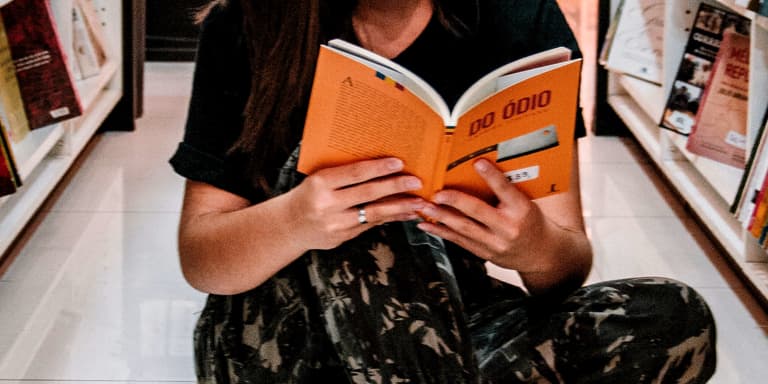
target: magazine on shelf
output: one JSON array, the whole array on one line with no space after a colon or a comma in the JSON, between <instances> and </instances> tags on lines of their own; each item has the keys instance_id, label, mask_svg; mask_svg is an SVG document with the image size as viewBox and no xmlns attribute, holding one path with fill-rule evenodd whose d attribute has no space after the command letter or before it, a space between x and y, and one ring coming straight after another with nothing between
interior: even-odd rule
<instances>
[{"instance_id":1,"label":"magazine on shelf","mask_svg":"<svg viewBox=\"0 0 768 384\"><path fill-rule=\"evenodd\" d=\"M308 174L322 168L348 163L356 160L394 156L403 159L406 172L420 177L425 187L416 193L427 198L444 187L456 188L488 200L492 199L492 193L472 168L472 159L483 157L495 162L516 185L531 198L543 197L568 190L573 148L581 59L571 60L568 48L556 48L506 64L481 78L464 93L451 110L433 88L416 75L395 63L362 48L340 40L334 40L320 50L300 151L298 170Z\"/></svg>"},{"instance_id":2,"label":"magazine on shelf","mask_svg":"<svg viewBox=\"0 0 768 384\"><path fill-rule=\"evenodd\" d=\"M660 125L662 127L684 135L689 135L695 123L695 119L717 55L724 31L731 29L748 36L750 28L750 20L732 11L722 9L702 2L697 11L679 66L666 102Z\"/></svg>"},{"instance_id":3,"label":"magazine on shelf","mask_svg":"<svg viewBox=\"0 0 768 384\"><path fill-rule=\"evenodd\" d=\"M714 63L711 76L702 98L692 131L687 141L686 148L692 153L741 169L745 167L746 147L746 136L748 105L750 37L728 29L724 34L720 48Z\"/></svg>"},{"instance_id":4,"label":"magazine on shelf","mask_svg":"<svg viewBox=\"0 0 768 384\"><path fill-rule=\"evenodd\" d=\"M609 41L606 45L602 64L608 70L625 74L656 84L662 84L662 73L665 0L622 0L614 18L615 25L609 30Z\"/></svg>"},{"instance_id":5,"label":"magazine on shelf","mask_svg":"<svg viewBox=\"0 0 768 384\"><path fill-rule=\"evenodd\" d=\"M2 18L0 18L0 123L6 127L8 136L12 142L19 142L24 139L30 130L25 111L16 75L16 71L11 54L10 48Z\"/></svg>"},{"instance_id":6,"label":"magazine on shelf","mask_svg":"<svg viewBox=\"0 0 768 384\"><path fill-rule=\"evenodd\" d=\"M4 21L14 63L16 67L16 73L30 129L35 129L78 116L82 114L78 93L67 66L66 56L60 44L54 20L47 0L15 0L0 8L0 13Z\"/></svg>"}]
</instances>

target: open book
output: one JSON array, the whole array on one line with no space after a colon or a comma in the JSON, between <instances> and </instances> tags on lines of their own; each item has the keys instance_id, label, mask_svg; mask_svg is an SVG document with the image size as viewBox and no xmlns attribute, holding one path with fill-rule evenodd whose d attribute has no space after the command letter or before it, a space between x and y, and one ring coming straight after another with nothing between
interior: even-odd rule
<instances>
[{"instance_id":1,"label":"open book","mask_svg":"<svg viewBox=\"0 0 768 384\"><path fill-rule=\"evenodd\" d=\"M571 52L566 48L556 48L506 64L483 77L467 89L451 110L434 89L416 75L396 63L357 46L340 40L333 40L320 50L300 151L298 171L308 174L323 168L345 164L358 160L395 156L405 161L405 172L421 178L424 186L417 194L428 199L442 188L455 188L489 201L494 195L472 167L473 159L483 157L495 162L520 189L533 199L568 190L570 175L581 61L570 59Z\"/></svg>"}]
</instances>

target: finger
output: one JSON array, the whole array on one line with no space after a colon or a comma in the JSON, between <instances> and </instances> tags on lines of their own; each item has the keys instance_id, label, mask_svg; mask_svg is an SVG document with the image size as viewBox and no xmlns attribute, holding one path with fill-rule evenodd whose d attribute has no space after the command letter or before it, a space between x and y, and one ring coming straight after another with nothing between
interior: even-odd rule
<instances>
[{"instance_id":1,"label":"finger","mask_svg":"<svg viewBox=\"0 0 768 384\"><path fill-rule=\"evenodd\" d=\"M494 239L492 231L484 223L479 222L459 211L448 207L442 207L431 204L429 204L420 212L429 218L434 222L439 222L454 232L484 244L490 244Z\"/></svg>"},{"instance_id":2,"label":"finger","mask_svg":"<svg viewBox=\"0 0 768 384\"><path fill-rule=\"evenodd\" d=\"M487 227L494 228L494 225L501 222L496 208L488 204L484 201L471 195L455 190L444 190L439 192L434 196L433 201L438 204L451 207L476 221L481 223Z\"/></svg>"},{"instance_id":3,"label":"finger","mask_svg":"<svg viewBox=\"0 0 768 384\"><path fill-rule=\"evenodd\" d=\"M501 203L514 207L521 203L525 203L531 199L527 196L509 181L502 171L485 159L479 159L473 164L476 171L484 180L497 197Z\"/></svg>"},{"instance_id":4,"label":"finger","mask_svg":"<svg viewBox=\"0 0 768 384\"><path fill-rule=\"evenodd\" d=\"M318 171L316 174L328 180L328 185L332 188L337 189L353 185L395 173L403 170L403 162L399 159L390 157L382 159L366 160L336 167L328 168Z\"/></svg>"},{"instance_id":5,"label":"finger","mask_svg":"<svg viewBox=\"0 0 768 384\"><path fill-rule=\"evenodd\" d=\"M362 218L365 218L366 224L372 225L378 225L394 221L398 221L413 220L419 218L417 212L424 208L427 204L425 201L419 198L406 198L402 199L395 199L383 200L367 204L353 209L356 218L359 224L363 224Z\"/></svg>"},{"instance_id":6,"label":"finger","mask_svg":"<svg viewBox=\"0 0 768 384\"><path fill-rule=\"evenodd\" d=\"M341 200L347 202L350 206L354 206L385 198L385 197L418 190L422 188L422 183L418 177L406 175L404 176L389 177L366 182L347 188L338 191L338 195Z\"/></svg>"},{"instance_id":7,"label":"finger","mask_svg":"<svg viewBox=\"0 0 768 384\"><path fill-rule=\"evenodd\" d=\"M491 260L493 256L489 250L480 242L475 240L456 231L447 226L428 222L425 221L418 224L417 227L426 232L430 233L443 239L454 243L475 255L485 260Z\"/></svg>"}]
</instances>

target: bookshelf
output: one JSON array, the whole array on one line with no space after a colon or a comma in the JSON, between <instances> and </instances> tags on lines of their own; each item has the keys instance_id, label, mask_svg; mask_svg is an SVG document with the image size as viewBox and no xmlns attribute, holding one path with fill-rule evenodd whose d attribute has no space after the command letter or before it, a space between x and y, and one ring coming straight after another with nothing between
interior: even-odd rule
<instances>
[{"instance_id":1,"label":"bookshelf","mask_svg":"<svg viewBox=\"0 0 768 384\"><path fill-rule=\"evenodd\" d=\"M98 75L76 83L84 114L76 118L31 131L26 138L18 143L12 143L12 147L21 176L23 184L17 192L0 199L0 263L4 254L65 175L89 141L123 98L124 74L123 37L123 8L125 1L98 1L100 14L105 23L106 40L111 48L111 58L101 69ZM50 3L55 12L57 7L63 7L72 2L54 0ZM0 0L0 7L6 5L15 0Z\"/></svg>"},{"instance_id":2,"label":"bookshelf","mask_svg":"<svg viewBox=\"0 0 768 384\"><path fill-rule=\"evenodd\" d=\"M660 171L717 241L735 266L759 295L764 303L768 303L768 256L728 209L737 194L744 171L689 153L685 147L687 138L658 126L688 38L689 31L699 5L703 1L709 4L734 11L752 20L751 37L747 148L751 148L757 139L757 133L768 103L768 23L765 18L736 5L732 0L693 0L681 1L665 0L664 41L662 64L663 78L661 87L619 73L607 72L607 103L641 145ZM610 0L612 16L620 1Z\"/></svg>"}]
</instances>

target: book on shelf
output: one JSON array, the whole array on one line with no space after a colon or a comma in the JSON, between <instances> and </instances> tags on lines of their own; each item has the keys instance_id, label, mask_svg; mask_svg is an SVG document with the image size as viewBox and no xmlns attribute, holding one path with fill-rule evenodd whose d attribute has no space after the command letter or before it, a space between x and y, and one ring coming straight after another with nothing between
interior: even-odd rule
<instances>
[{"instance_id":1,"label":"book on shelf","mask_svg":"<svg viewBox=\"0 0 768 384\"><path fill-rule=\"evenodd\" d=\"M0 120L0 197L14 193L22 185L21 180L14 158L6 130L2 122Z\"/></svg>"},{"instance_id":2,"label":"book on shelf","mask_svg":"<svg viewBox=\"0 0 768 384\"><path fill-rule=\"evenodd\" d=\"M719 8L702 1L699 7L690 30L689 37L683 52L679 67L673 81L659 126L684 135L689 135L693 127L712 69L725 30L734 30L745 35L749 35L750 25L750 20L732 11Z\"/></svg>"},{"instance_id":3,"label":"book on shelf","mask_svg":"<svg viewBox=\"0 0 768 384\"><path fill-rule=\"evenodd\" d=\"M602 54L601 64L608 70L625 74L656 84L661 84L662 78L663 44L665 5L665 0L622 0L614 17L613 27L609 28L608 41Z\"/></svg>"},{"instance_id":4,"label":"book on shelf","mask_svg":"<svg viewBox=\"0 0 768 384\"><path fill-rule=\"evenodd\" d=\"M767 226L768 222L768 178L765 174L762 179L762 184L757 195L748 224L746 228L752 236L756 238L761 245L763 244L765 236L764 230Z\"/></svg>"},{"instance_id":5,"label":"book on shelf","mask_svg":"<svg viewBox=\"0 0 768 384\"><path fill-rule=\"evenodd\" d=\"M768 172L768 107L764 115L763 123L760 126L750 152L740 184L737 190L738 191L730 209L739 222L745 227L749 224L749 219L754 210L758 195L762 187L763 181Z\"/></svg>"},{"instance_id":6,"label":"book on shelf","mask_svg":"<svg viewBox=\"0 0 768 384\"><path fill-rule=\"evenodd\" d=\"M82 78L85 79L96 76L100 73L101 67L100 59L94 42L90 35L88 28L84 19L84 14L78 0L75 0L72 9L73 46L73 52L76 59L75 63Z\"/></svg>"},{"instance_id":7,"label":"book on shelf","mask_svg":"<svg viewBox=\"0 0 768 384\"><path fill-rule=\"evenodd\" d=\"M20 90L30 128L35 129L78 116L82 114L78 93L67 66L65 53L60 44L50 6L47 0L15 0L0 8L0 12L5 24Z\"/></svg>"},{"instance_id":8,"label":"book on shelf","mask_svg":"<svg viewBox=\"0 0 768 384\"><path fill-rule=\"evenodd\" d=\"M24 139L30 130L25 111L16 75L16 71L11 54L9 44L2 19L0 17L0 123L6 127L8 136L12 142L19 142Z\"/></svg>"},{"instance_id":9,"label":"book on shelf","mask_svg":"<svg viewBox=\"0 0 768 384\"><path fill-rule=\"evenodd\" d=\"M67 66L70 71L72 77L76 82L83 79L76 61L76 56L74 52L73 31L73 19L72 14L74 5L74 0L57 0L56 5L51 7L52 15L56 25L56 29L60 44L67 60Z\"/></svg>"},{"instance_id":10,"label":"book on shelf","mask_svg":"<svg viewBox=\"0 0 768 384\"><path fill-rule=\"evenodd\" d=\"M458 189L490 201L494 195L473 169L473 159L488 158L503 170L508 179L531 198L539 198L568 190L571 168L581 59L570 60L571 51L566 48L556 48L506 64L484 76L467 89L451 109L430 85L402 66L362 48L340 40L334 40L320 49L300 150L298 170L307 174L326 167L341 165L358 160L393 156L404 160L405 172L420 177L424 186L417 194L426 198L445 187Z\"/></svg>"},{"instance_id":11,"label":"book on shelf","mask_svg":"<svg viewBox=\"0 0 768 384\"><path fill-rule=\"evenodd\" d=\"M741 169L745 167L749 79L750 37L731 30L724 31L720 48L715 60L709 81L704 91L691 133L687 141L686 148L692 153Z\"/></svg>"},{"instance_id":12,"label":"book on shelf","mask_svg":"<svg viewBox=\"0 0 768 384\"><path fill-rule=\"evenodd\" d=\"M92 0L75 0L75 4L82 13L89 39L93 46L99 66L103 67L111 58L113 54L112 49L106 37L107 35L102 19L97 8L97 3Z\"/></svg>"},{"instance_id":13,"label":"book on shelf","mask_svg":"<svg viewBox=\"0 0 768 384\"><path fill-rule=\"evenodd\" d=\"M762 16L768 16L768 1L764 0L735 0L736 4L746 8Z\"/></svg>"}]
</instances>

